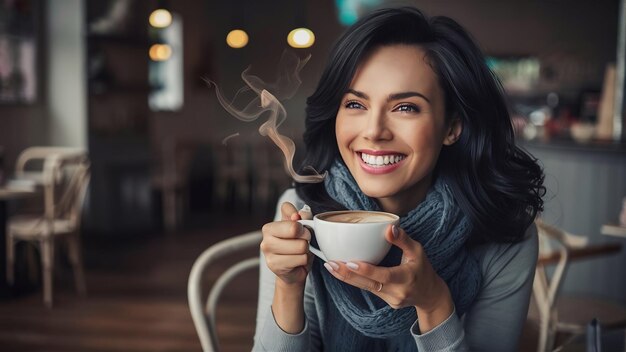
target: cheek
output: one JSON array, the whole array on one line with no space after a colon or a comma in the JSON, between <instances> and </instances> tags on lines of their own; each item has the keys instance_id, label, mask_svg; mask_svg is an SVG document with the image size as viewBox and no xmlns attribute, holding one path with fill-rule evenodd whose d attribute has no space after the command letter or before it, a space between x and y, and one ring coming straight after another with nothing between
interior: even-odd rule
<instances>
[{"instance_id":1,"label":"cheek","mask_svg":"<svg viewBox=\"0 0 626 352\"><path fill-rule=\"evenodd\" d=\"M416 123L411 124L406 124L395 129L395 136L399 139L403 141L415 151L425 150L439 147L440 142L439 138L439 134L436 128L428 124L424 125Z\"/></svg>"},{"instance_id":2,"label":"cheek","mask_svg":"<svg viewBox=\"0 0 626 352\"><path fill-rule=\"evenodd\" d=\"M439 138L433 133L426 133L414 136L414 142L413 144L417 150L435 150L440 148L441 144Z\"/></svg>"},{"instance_id":3,"label":"cheek","mask_svg":"<svg viewBox=\"0 0 626 352\"><path fill-rule=\"evenodd\" d=\"M336 120L335 131L337 143L340 149L346 148L349 144L355 137L354 125L353 127L347 122L345 118L340 115L338 115Z\"/></svg>"}]
</instances>

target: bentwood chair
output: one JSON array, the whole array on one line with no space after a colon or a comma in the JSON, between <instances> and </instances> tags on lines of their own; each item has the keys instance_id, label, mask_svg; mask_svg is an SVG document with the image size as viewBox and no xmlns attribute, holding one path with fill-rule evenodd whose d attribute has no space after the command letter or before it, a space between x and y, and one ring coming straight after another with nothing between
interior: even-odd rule
<instances>
[{"instance_id":1,"label":"bentwood chair","mask_svg":"<svg viewBox=\"0 0 626 352\"><path fill-rule=\"evenodd\" d=\"M569 265L573 264L572 260L596 258L615 253L621 249L621 245L614 243L594 245L589 244L587 237L572 234L547 224L538 218L535 222L538 230L540 247L540 254L536 269L533 287L533 296L539 315L539 335L538 352L559 351L568 344L586 333L590 322L594 321L601 324L604 331L612 329L621 329L626 328L626 308L618 304L588 297L572 297L560 295L560 291ZM563 333L566 337L560 346L555 346L557 333ZM550 276L548 269L548 267L555 266Z\"/></svg>"},{"instance_id":2,"label":"bentwood chair","mask_svg":"<svg viewBox=\"0 0 626 352\"><path fill-rule=\"evenodd\" d=\"M204 352L212 352L219 351L219 342L217 333L216 318L218 303L226 286L238 275L250 269L258 269L259 265L258 247L262 238L261 230L248 233L227 239L217 243L208 248L197 258L192 267L188 281L188 302L193 321ZM229 267L220 274L209 290L208 295L203 292L203 283L209 274L215 274L218 261L241 253L253 248L257 249L251 257L240 261Z\"/></svg>"},{"instance_id":3,"label":"bentwood chair","mask_svg":"<svg viewBox=\"0 0 626 352\"><path fill-rule=\"evenodd\" d=\"M89 164L87 153L83 150L74 148L52 147L33 147L26 150L18 157L16 172L17 178L34 180L38 185L43 186L44 198L43 214L33 215L17 215L10 218L7 227L6 239L7 259L7 282L13 285L14 277L15 245L20 241L28 241L39 245L41 256L41 263L43 276L44 302L48 307L52 307L53 277L55 246L56 241L62 239L67 242L68 252L73 269L78 293L84 295L86 290L82 265L82 258L79 236L82 210L86 192L90 177ZM28 171L28 163L38 163L41 167L39 171Z\"/></svg>"}]
</instances>

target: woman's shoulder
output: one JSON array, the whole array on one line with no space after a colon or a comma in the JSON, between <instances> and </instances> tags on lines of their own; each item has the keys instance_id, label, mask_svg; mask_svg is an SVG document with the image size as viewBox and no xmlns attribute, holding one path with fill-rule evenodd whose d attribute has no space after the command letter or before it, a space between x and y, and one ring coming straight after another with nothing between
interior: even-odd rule
<instances>
[{"instance_id":1,"label":"woman's shoulder","mask_svg":"<svg viewBox=\"0 0 626 352\"><path fill-rule=\"evenodd\" d=\"M529 271L533 272L536 265L538 254L538 245L537 230L534 222L526 231L523 240L513 243L490 243L477 246L471 249L478 260L482 269L483 277L486 283L490 280L508 273L513 275Z\"/></svg>"},{"instance_id":2,"label":"woman's shoulder","mask_svg":"<svg viewBox=\"0 0 626 352\"><path fill-rule=\"evenodd\" d=\"M276 206L276 210L275 214L276 214L275 220L277 220L276 217L280 217L281 211L280 213L280 208L283 203L288 202L293 204L297 209L301 209L304 205L304 203L298 196L294 188L289 188L280 196Z\"/></svg>"}]
</instances>

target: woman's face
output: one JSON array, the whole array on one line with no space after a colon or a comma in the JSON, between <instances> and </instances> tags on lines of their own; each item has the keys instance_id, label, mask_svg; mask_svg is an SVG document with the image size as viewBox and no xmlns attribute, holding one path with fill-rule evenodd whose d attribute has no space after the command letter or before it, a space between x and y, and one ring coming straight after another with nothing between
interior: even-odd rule
<instances>
[{"instance_id":1,"label":"woman's face","mask_svg":"<svg viewBox=\"0 0 626 352\"><path fill-rule=\"evenodd\" d=\"M384 210L400 214L407 212L423 200L431 183L432 173L443 145L454 143L462 128L458 119L447 124L444 114L444 95L433 69L428 65L425 53L419 46L403 45L392 45L377 48L365 59L357 70L348 90L341 101L336 120L336 134L339 151L345 163L361 189L367 195L377 199Z\"/></svg>"}]
</instances>

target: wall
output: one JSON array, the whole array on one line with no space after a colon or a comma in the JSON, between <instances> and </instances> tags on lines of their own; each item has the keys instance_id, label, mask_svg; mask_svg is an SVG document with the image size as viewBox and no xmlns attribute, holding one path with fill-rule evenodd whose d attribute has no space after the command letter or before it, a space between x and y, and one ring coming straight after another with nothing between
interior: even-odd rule
<instances>
[{"instance_id":1,"label":"wall","mask_svg":"<svg viewBox=\"0 0 626 352\"><path fill-rule=\"evenodd\" d=\"M36 104L26 105L0 106L0 144L5 150L4 168L11 174L17 155L25 148L36 145L86 146L86 124L85 101L82 29L82 0L48 0L38 2L40 19L39 24L40 51L38 71L39 81L39 98Z\"/></svg>"},{"instance_id":2,"label":"wall","mask_svg":"<svg viewBox=\"0 0 626 352\"><path fill-rule=\"evenodd\" d=\"M86 113L85 87L86 83L84 57L84 39L83 0L48 0L48 41L49 45L48 62L48 97L49 140L51 145L82 147L86 148L87 144Z\"/></svg>"},{"instance_id":3,"label":"wall","mask_svg":"<svg viewBox=\"0 0 626 352\"><path fill-rule=\"evenodd\" d=\"M34 104L28 105L0 105L0 145L4 150L4 165L0 165L4 168L9 176L13 173L15 160L19 152L25 148L32 145L44 145L48 143L47 122L47 92L45 88L47 83L46 67L45 62L47 55L46 51L47 47L47 41L45 37L47 32L46 28L47 22L45 17L46 5L42 2L38 4L37 10L38 38L39 38L38 57L39 61L37 66L38 74L38 99Z\"/></svg>"}]
</instances>

